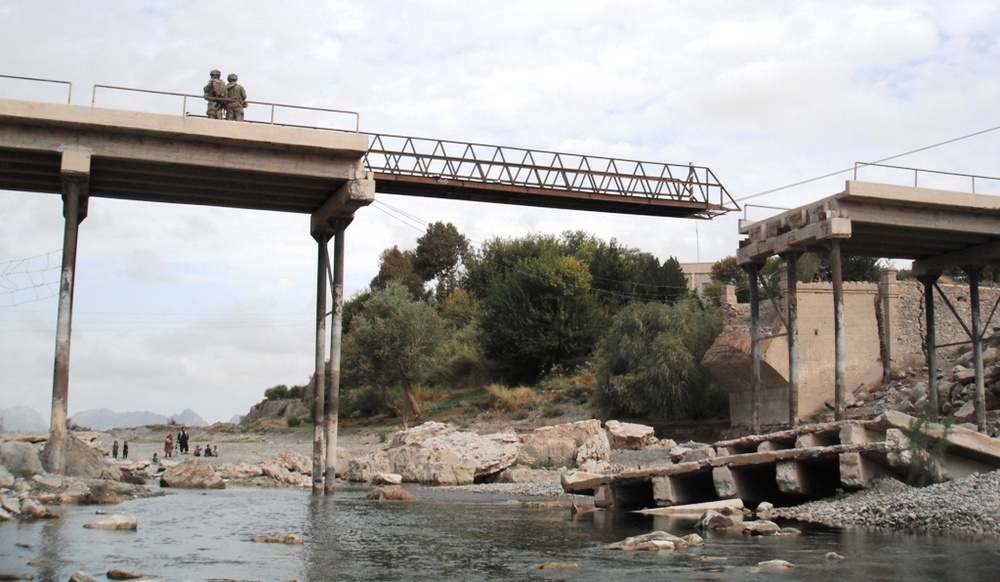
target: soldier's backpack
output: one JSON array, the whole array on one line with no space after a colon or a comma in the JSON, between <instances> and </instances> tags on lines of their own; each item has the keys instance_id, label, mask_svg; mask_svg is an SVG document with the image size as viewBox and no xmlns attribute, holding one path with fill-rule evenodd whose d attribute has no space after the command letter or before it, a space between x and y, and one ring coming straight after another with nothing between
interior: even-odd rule
<instances>
[{"instance_id":1,"label":"soldier's backpack","mask_svg":"<svg viewBox=\"0 0 1000 582\"><path fill-rule=\"evenodd\" d=\"M211 83L213 96L219 98L225 98L227 95L227 86L225 82L220 79L212 79Z\"/></svg>"}]
</instances>

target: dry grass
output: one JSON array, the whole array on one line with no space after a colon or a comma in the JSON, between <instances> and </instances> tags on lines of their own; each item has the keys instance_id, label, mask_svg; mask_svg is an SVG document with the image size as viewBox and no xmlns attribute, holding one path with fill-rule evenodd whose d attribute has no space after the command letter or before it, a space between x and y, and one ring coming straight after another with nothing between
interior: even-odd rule
<instances>
[{"instance_id":1,"label":"dry grass","mask_svg":"<svg viewBox=\"0 0 1000 582\"><path fill-rule=\"evenodd\" d=\"M511 389L497 384L488 386L487 391L489 396L488 400L491 407L495 409L510 412L534 409L539 405L539 396L533 389L525 387L519 387Z\"/></svg>"}]
</instances>

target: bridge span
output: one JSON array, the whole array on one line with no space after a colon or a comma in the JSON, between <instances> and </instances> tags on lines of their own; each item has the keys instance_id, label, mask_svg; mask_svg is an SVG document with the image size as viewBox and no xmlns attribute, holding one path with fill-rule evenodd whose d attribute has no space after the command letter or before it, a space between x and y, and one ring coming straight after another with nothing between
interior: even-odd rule
<instances>
[{"instance_id":1,"label":"bridge span","mask_svg":"<svg viewBox=\"0 0 1000 582\"><path fill-rule=\"evenodd\" d=\"M0 99L0 189L62 195L65 224L49 439L44 456L49 472L66 472L70 337L77 243L80 223L86 218L90 198L97 197L302 213L311 215L311 234L318 244L317 281L313 473L313 491L332 492L334 486L344 274L344 234L356 211L372 202L377 189L387 193L667 217L710 218L738 207L708 167L674 165L375 134L282 124L271 122L230 123L188 114L168 115L104 108ZM329 391L324 383L327 359L333 367ZM326 346L326 321L331 315L330 350ZM328 282L332 286L333 310L327 307ZM335 241L332 265L327 244ZM185 110L190 95L168 94L182 97Z\"/></svg>"}]
</instances>

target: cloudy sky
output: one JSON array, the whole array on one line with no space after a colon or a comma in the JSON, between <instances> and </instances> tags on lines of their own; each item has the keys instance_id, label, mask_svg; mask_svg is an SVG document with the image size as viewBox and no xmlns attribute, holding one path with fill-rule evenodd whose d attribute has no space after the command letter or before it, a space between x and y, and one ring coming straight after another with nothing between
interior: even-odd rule
<instances>
[{"instance_id":1,"label":"cloudy sky","mask_svg":"<svg viewBox=\"0 0 1000 582\"><path fill-rule=\"evenodd\" d=\"M89 106L95 84L199 94L211 67L238 73L252 100L359 111L361 130L710 167L752 220L838 192L855 162L872 162L943 143L887 162L903 166L991 176L999 175L1000 127L1000 9L980 1L629 1L339 1L268 4L228 1L0 1L0 74L71 81L73 104ZM306 216L94 199L80 233L69 402L70 414L93 408L173 414L190 407L211 423L245 413L270 385L306 383L313 366L314 245ZM449 220L473 241L581 229L680 262L712 262L736 253L738 212L709 222L593 214L378 195L375 204L359 212L347 236L347 296L364 289L376 272L379 252L388 247L412 248L428 222ZM60 199L56 195L0 191L0 408L28 405L49 417L62 226ZM65 88L0 79L0 98L66 101ZM868 170L858 177L907 184L911 173ZM123 107L135 105L100 90L96 105ZM938 185L965 190L965 180Z\"/></svg>"}]
</instances>

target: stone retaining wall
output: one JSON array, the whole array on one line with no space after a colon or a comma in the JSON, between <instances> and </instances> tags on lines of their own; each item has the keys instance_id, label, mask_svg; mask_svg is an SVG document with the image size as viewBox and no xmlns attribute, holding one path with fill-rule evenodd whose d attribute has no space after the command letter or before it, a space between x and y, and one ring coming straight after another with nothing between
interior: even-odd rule
<instances>
[{"instance_id":1,"label":"stone retaining wall","mask_svg":"<svg viewBox=\"0 0 1000 582\"><path fill-rule=\"evenodd\" d=\"M844 282L844 319L846 330L846 388L850 393L860 386L879 383L890 371L923 366L925 362L926 317L923 298L923 285L916 281L897 281L895 270L886 270L880 284ZM835 351L832 282L798 284L799 360L800 380L798 405L800 420L812 416L834 397ZM731 423L735 426L750 425L750 376L749 305L735 302L735 292L723 293L726 329L703 359L703 363L711 374L729 390ZM762 424L782 424L788 421L788 345L783 322L776 309L786 312L784 296L775 299L761 298L760 313L762 339L760 345L762 375L760 419ZM935 319L939 361L971 349L967 333L939 293L935 292ZM995 326L1000 326L1000 311L994 312L1000 288L980 286L981 325L990 337ZM940 287L965 324L972 325L969 285L939 283Z\"/></svg>"}]
</instances>

